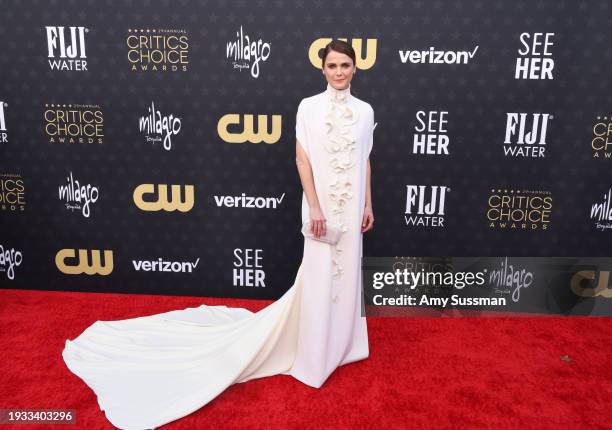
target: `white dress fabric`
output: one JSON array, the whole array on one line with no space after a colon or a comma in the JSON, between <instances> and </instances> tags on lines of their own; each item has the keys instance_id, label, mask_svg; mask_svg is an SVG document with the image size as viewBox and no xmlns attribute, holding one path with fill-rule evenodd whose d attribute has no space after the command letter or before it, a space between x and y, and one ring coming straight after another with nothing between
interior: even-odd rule
<instances>
[{"instance_id":1,"label":"white dress fabric","mask_svg":"<svg viewBox=\"0 0 612 430\"><path fill-rule=\"evenodd\" d=\"M340 226L344 232L336 246L305 238L303 258L294 283L281 298L255 313L246 309L207 305L117 321L96 321L73 340L67 340L62 355L67 367L95 392L100 408L114 426L127 430L153 429L192 413L210 401L232 384L278 374L289 375L312 387L319 388L338 366L367 358L369 354L366 318L361 315L361 270L362 240L361 225L365 201L367 161L373 144L374 116L371 106L351 95L350 88L338 91L328 84L324 92L302 100L298 108L296 123L296 138L307 154L312 167L317 196L327 222ZM309 208L304 194L302 199L302 222L309 220Z\"/></svg>"}]
</instances>

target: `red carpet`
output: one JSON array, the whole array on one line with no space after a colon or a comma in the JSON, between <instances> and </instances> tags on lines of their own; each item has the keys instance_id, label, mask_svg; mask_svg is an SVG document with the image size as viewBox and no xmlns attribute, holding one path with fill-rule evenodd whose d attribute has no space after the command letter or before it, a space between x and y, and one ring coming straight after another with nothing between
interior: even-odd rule
<instances>
[{"instance_id":1,"label":"red carpet","mask_svg":"<svg viewBox=\"0 0 612 430\"><path fill-rule=\"evenodd\" d=\"M166 429L283 428L354 428L560 429L612 429L612 318L518 318L368 318L371 358L338 368L321 389L311 388L288 376L281 375L234 385L195 413L162 427ZM0 382L0 408L72 408L77 410L77 425L53 425L53 429L113 429L99 409L93 392L65 367L61 355L65 339L74 337L96 320L122 319L206 304L236 306L257 310L270 302L186 297L0 290L0 332L3 354ZM51 426L31 425L10 428L47 428Z\"/></svg>"}]
</instances>

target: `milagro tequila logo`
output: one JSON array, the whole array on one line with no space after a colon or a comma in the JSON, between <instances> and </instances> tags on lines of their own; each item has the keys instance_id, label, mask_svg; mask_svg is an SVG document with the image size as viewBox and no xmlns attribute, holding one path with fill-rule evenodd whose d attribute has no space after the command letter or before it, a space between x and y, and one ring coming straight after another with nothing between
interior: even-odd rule
<instances>
[{"instance_id":1,"label":"milagro tequila logo","mask_svg":"<svg viewBox=\"0 0 612 430\"><path fill-rule=\"evenodd\" d=\"M593 158L599 158L610 159L612 156L612 115L605 116L597 116L593 128L593 137L591 142L591 146L593 151Z\"/></svg>"},{"instance_id":2,"label":"milagro tequila logo","mask_svg":"<svg viewBox=\"0 0 612 430\"><path fill-rule=\"evenodd\" d=\"M148 115L139 117L139 131L144 133L146 137L146 141L155 144L163 140L163 146L165 150L170 150L172 146L172 136L178 135L181 129L181 118L173 115L162 115L161 111L155 109L154 101L148 109Z\"/></svg>"},{"instance_id":3,"label":"milagro tequila logo","mask_svg":"<svg viewBox=\"0 0 612 430\"><path fill-rule=\"evenodd\" d=\"M251 39L248 35L244 35L242 25L236 33L236 40L227 43L226 48L226 58L233 59L233 68L241 70L250 68L252 78L258 78L260 73L259 66L260 61L264 62L270 57L271 47L269 42L264 42L260 39L251 41Z\"/></svg>"},{"instance_id":4,"label":"milagro tequila logo","mask_svg":"<svg viewBox=\"0 0 612 430\"><path fill-rule=\"evenodd\" d=\"M14 280L15 276L15 267L22 265L23 257L21 252L12 248L8 249L8 248L5 249L3 245L0 245L0 272L5 272L7 279Z\"/></svg>"},{"instance_id":5,"label":"milagro tequila logo","mask_svg":"<svg viewBox=\"0 0 612 430\"><path fill-rule=\"evenodd\" d=\"M87 71L87 62L85 36L89 30L85 27L79 26L71 26L67 27L61 26L45 26L46 31L48 54L48 63L52 71L53 70Z\"/></svg>"},{"instance_id":6,"label":"milagro tequila logo","mask_svg":"<svg viewBox=\"0 0 612 430\"><path fill-rule=\"evenodd\" d=\"M82 184L73 178L73 174L71 171L66 178L66 184L59 186L58 195L60 200L65 202L65 207L73 212L78 209L84 217L89 218L90 216L90 204L97 202L99 196L99 192L98 188L89 184Z\"/></svg>"},{"instance_id":7,"label":"milagro tequila logo","mask_svg":"<svg viewBox=\"0 0 612 430\"><path fill-rule=\"evenodd\" d=\"M446 186L406 185L406 192L405 221L407 226L430 227L444 227L445 213L445 202L446 194L452 190Z\"/></svg>"},{"instance_id":8,"label":"milagro tequila logo","mask_svg":"<svg viewBox=\"0 0 612 430\"><path fill-rule=\"evenodd\" d=\"M527 113L507 113L505 136L503 149L505 156L514 157L526 157L539 158L545 156L546 144L546 138L549 121L553 119L553 115L546 113L533 113L529 118Z\"/></svg>"},{"instance_id":9,"label":"milagro tequila logo","mask_svg":"<svg viewBox=\"0 0 612 430\"><path fill-rule=\"evenodd\" d=\"M590 218L596 221L595 224L596 228L603 231L607 230L612 229L612 207L611 203L612 197L612 186L608 191L603 197L603 200L599 202L592 205L591 210Z\"/></svg>"},{"instance_id":10,"label":"milagro tequila logo","mask_svg":"<svg viewBox=\"0 0 612 430\"><path fill-rule=\"evenodd\" d=\"M8 105L5 101L0 101L0 143L8 143L8 138L5 119L5 110Z\"/></svg>"},{"instance_id":11,"label":"milagro tequila logo","mask_svg":"<svg viewBox=\"0 0 612 430\"><path fill-rule=\"evenodd\" d=\"M520 267L509 263L507 256L502 260L500 261L499 268L493 269L489 272L489 286L493 287L496 294L503 295L511 295L512 301L516 303L520 301L521 290L528 288L533 284L534 276L532 272Z\"/></svg>"}]
</instances>

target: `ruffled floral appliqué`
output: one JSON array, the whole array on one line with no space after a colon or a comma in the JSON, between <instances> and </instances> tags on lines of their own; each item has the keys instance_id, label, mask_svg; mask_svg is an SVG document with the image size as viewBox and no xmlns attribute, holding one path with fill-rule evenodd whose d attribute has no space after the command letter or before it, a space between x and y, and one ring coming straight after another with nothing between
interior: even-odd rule
<instances>
[{"instance_id":1,"label":"ruffled floral appliqu\u00e9","mask_svg":"<svg viewBox=\"0 0 612 430\"><path fill-rule=\"evenodd\" d=\"M326 132L325 148L330 155L330 164L335 175L328 188L328 193L331 204L331 214L333 223L339 226L344 233L348 230L345 218L345 207L348 201L354 197L353 190L353 185L350 180L347 172L356 165L356 138L351 126L357 121L357 112L348 104L348 91L336 90L328 87L329 100L327 112L325 116ZM332 245L332 253L333 274L334 279L340 279L344 271L340 261L340 256L343 250L342 245L343 234L336 245ZM332 291L332 302L336 303L340 300L337 292Z\"/></svg>"}]
</instances>

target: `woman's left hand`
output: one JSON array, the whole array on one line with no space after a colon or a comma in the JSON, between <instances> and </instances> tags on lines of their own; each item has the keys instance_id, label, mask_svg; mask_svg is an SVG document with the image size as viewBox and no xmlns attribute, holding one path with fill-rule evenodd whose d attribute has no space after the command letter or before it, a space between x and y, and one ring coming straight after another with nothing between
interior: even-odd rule
<instances>
[{"instance_id":1,"label":"woman's left hand","mask_svg":"<svg viewBox=\"0 0 612 430\"><path fill-rule=\"evenodd\" d=\"M362 223L362 228L361 232L363 233L368 231L372 229L373 228L374 218L373 212L371 207L365 205Z\"/></svg>"}]
</instances>

